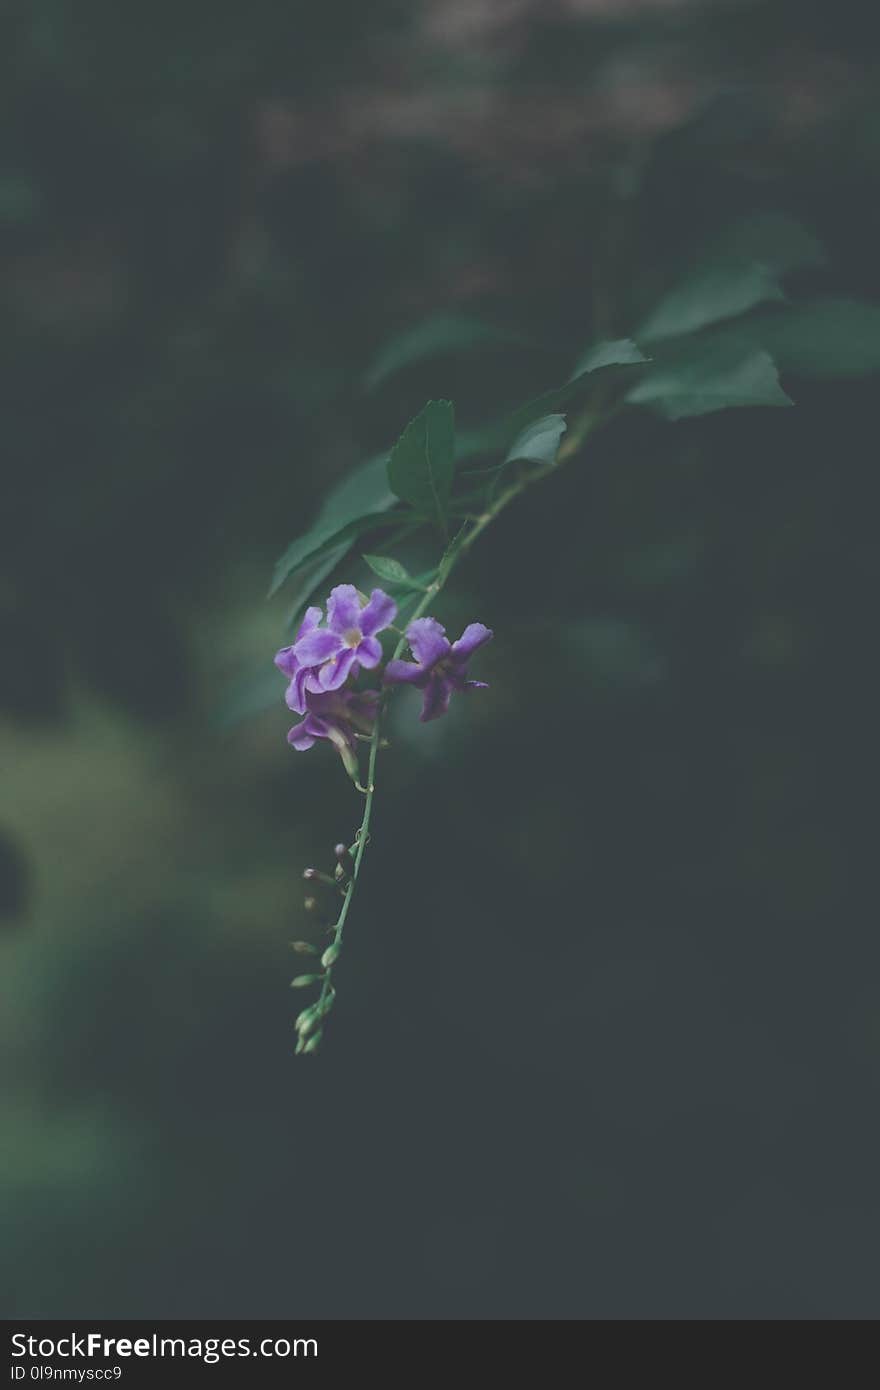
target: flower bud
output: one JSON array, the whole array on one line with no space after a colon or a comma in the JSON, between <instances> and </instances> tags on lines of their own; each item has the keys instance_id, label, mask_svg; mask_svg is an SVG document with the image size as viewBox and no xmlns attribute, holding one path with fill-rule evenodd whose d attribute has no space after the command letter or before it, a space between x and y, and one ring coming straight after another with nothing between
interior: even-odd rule
<instances>
[{"instance_id":1,"label":"flower bud","mask_svg":"<svg viewBox=\"0 0 880 1390\"><path fill-rule=\"evenodd\" d=\"M337 941L333 941L324 952L321 958L321 963L324 968L328 968L334 964L341 953L341 943Z\"/></svg>"},{"instance_id":2,"label":"flower bud","mask_svg":"<svg viewBox=\"0 0 880 1390\"><path fill-rule=\"evenodd\" d=\"M294 978L291 982L291 988L304 988L317 982L322 978L317 974L305 974Z\"/></svg>"},{"instance_id":3,"label":"flower bud","mask_svg":"<svg viewBox=\"0 0 880 1390\"><path fill-rule=\"evenodd\" d=\"M333 888L337 886L332 877L314 868L306 868L303 873L303 879L310 884L319 884Z\"/></svg>"},{"instance_id":4,"label":"flower bud","mask_svg":"<svg viewBox=\"0 0 880 1390\"><path fill-rule=\"evenodd\" d=\"M302 1038L308 1034L315 1028L319 1021L320 1017L320 1011L316 1005L313 1005L302 1011L297 1018L295 1024L296 1029Z\"/></svg>"},{"instance_id":5,"label":"flower bud","mask_svg":"<svg viewBox=\"0 0 880 1390\"><path fill-rule=\"evenodd\" d=\"M303 1050L305 1054L313 1053L317 1051L320 1045L322 1036L322 1032L319 1030L308 1039L305 1043Z\"/></svg>"},{"instance_id":6,"label":"flower bud","mask_svg":"<svg viewBox=\"0 0 880 1390\"><path fill-rule=\"evenodd\" d=\"M343 875L350 877L354 874L354 861L348 848L343 844L337 844L334 849L334 854L338 862L337 874L341 869Z\"/></svg>"},{"instance_id":7,"label":"flower bud","mask_svg":"<svg viewBox=\"0 0 880 1390\"><path fill-rule=\"evenodd\" d=\"M318 951L317 947L310 943L305 941L295 941L290 943L292 948L296 953L305 955L314 956L318 956Z\"/></svg>"},{"instance_id":8,"label":"flower bud","mask_svg":"<svg viewBox=\"0 0 880 1390\"><path fill-rule=\"evenodd\" d=\"M311 895L305 898L303 904L305 912L311 916L321 921L326 920L327 915L324 906L318 898Z\"/></svg>"}]
</instances>

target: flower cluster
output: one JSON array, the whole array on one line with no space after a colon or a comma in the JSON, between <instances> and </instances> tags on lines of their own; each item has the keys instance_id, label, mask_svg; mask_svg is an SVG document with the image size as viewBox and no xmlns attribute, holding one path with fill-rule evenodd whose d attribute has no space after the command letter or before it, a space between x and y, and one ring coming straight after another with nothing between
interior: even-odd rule
<instances>
[{"instance_id":1,"label":"flower cluster","mask_svg":"<svg viewBox=\"0 0 880 1390\"><path fill-rule=\"evenodd\" d=\"M379 690L355 688L360 672L380 669L384 653L377 635L392 626L397 615L396 603L380 589L374 589L368 599L350 585L337 585L331 592L324 611L318 607L309 607L292 645L278 651L274 663L289 680L285 698L289 708L304 718L288 732L288 742L298 751L306 750L321 738L335 745L351 778L357 779L356 738L370 736L374 730L381 696ZM423 691L422 721L433 720L446 712L452 694L485 687L485 683L467 679L467 664L474 652L492 638L492 631L480 623L471 623L456 642L450 642L441 624L431 617L419 617L410 623L405 633L414 661L390 660L381 676L385 687L408 683Z\"/></svg>"}]
</instances>

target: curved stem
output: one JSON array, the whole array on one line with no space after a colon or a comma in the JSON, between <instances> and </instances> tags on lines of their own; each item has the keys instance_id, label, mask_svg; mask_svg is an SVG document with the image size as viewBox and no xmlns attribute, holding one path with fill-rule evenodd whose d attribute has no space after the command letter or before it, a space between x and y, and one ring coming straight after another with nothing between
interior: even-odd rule
<instances>
[{"instance_id":1,"label":"curved stem","mask_svg":"<svg viewBox=\"0 0 880 1390\"><path fill-rule=\"evenodd\" d=\"M439 563L434 581L429 585L410 616L409 623L423 616L433 599L444 587L456 564L501 512L532 484L554 472L576 452L589 434L610 418L614 411L603 411L601 402L595 401L575 423L563 442L554 463L523 474L500 492L483 513L475 518L470 529L451 542ZM346 921L355 896L362 863L368 841L375 789L375 775L382 723L388 699L387 691L378 712L371 737L363 819L355 835L353 868L332 938L331 946L341 946ZM333 1004L332 963L325 968L317 1007L322 1015ZM398 660L406 644L406 634L402 633L395 647L392 658Z\"/></svg>"}]
</instances>

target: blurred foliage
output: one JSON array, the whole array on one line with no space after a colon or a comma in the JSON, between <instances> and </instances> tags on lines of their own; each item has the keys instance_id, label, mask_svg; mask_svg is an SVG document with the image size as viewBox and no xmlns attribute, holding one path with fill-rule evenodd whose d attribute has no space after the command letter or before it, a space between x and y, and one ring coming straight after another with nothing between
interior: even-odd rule
<instances>
[{"instance_id":1,"label":"blurred foliage","mask_svg":"<svg viewBox=\"0 0 880 1390\"><path fill-rule=\"evenodd\" d=\"M105 0L18 0L1 19L0 227L5 484L0 537L0 948L3 952L3 1310L10 1316L875 1316L880 1019L865 765L873 740L875 379L878 270L878 7L853 0L725 0L391 3L112 6ZM343 835L356 813L344 776L318 751L292 762L282 704L222 733L212 718L227 687L272 659L297 594L261 604L270 563L352 467L384 450L429 396L452 399L463 432L564 380L589 343L630 334L711 246L726 263L755 253L734 234L758 215L766 228L808 228L771 258L793 307L776 303L772 278L737 282L755 312L747 350L776 357L795 410L730 412L669 425L641 412L598 437L590 455L498 525L444 601L443 621L491 621L490 696L437 730L417 728L401 696L357 923L338 982L347 999L322 1059L293 1069L287 941L303 936L299 874ZM713 353L731 350L704 278L692 306ZM432 353L398 368L390 344L433 320ZM334 547L310 560L332 579Z\"/></svg>"}]
</instances>

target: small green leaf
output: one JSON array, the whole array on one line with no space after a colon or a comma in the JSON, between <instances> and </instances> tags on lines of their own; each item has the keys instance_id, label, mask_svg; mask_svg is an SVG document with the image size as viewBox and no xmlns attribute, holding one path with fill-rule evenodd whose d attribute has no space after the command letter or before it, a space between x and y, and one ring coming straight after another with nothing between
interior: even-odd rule
<instances>
[{"instance_id":1,"label":"small green leaf","mask_svg":"<svg viewBox=\"0 0 880 1390\"><path fill-rule=\"evenodd\" d=\"M399 371L416 363L445 354L474 350L491 346L526 345L528 340L521 335L474 317L462 315L436 314L398 334L383 347L365 374L364 383L367 390L374 389Z\"/></svg>"},{"instance_id":2,"label":"small green leaf","mask_svg":"<svg viewBox=\"0 0 880 1390\"><path fill-rule=\"evenodd\" d=\"M381 579L387 583L401 585L414 586L414 581L405 567L398 561L390 557L379 556L364 554L363 558L371 570Z\"/></svg>"},{"instance_id":3,"label":"small green leaf","mask_svg":"<svg viewBox=\"0 0 880 1390\"><path fill-rule=\"evenodd\" d=\"M458 436L457 440L456 457L458 461L508 450L523 434L530 425L544 417L552 415L569 402L579 396L593 384L591 378L593 373L609 367L635 365L650 361L631 339L596 344L581 360L575 373L563 386L549 390L516 408L508 414Z\"/></svg>"},{"instance_id":4,"label":"small green leaf","mask_svg":"<svg viewBox=\"0 0 880 1390\"><path fill-rule=\"evenodd\" d=\"M579 360L571 376L571 381L582 375L610 367L640 364L649 360L633 340L628 338L619 340L601 342L590 347Z\"/></svg>"},{"instance_id":5,"label":"small green leaf","mask_svg":"<svg viewBox=\"0 0 880 1390\"><path fill-rule=\"evenodd\" d=\"M708 262L699 266L663 297L638 331L637 337L645 341L675 337L694 332L710 324L742 315L759 304L785 299L775 274L767 265L753 261L733 260L725 262Z\"/></svg>"},{"instance_id":6,"label":"small green leaf","mask_svg":"<svg viewBox=\"0 0 880 1390\"><path fill-rule=\"evenodd\" d=\"M551 413L526 426L507 453L505 463L520 459L549 465L555 462L562 436L567 427L564 414Z\"/></svg>"},{"instance_id":7,"label":"small green leaf","mask_svg":"<svg viewBox=\"0 0 880 1390\"><path fill-rule=\"evenodd\" d=\"M352 544L359 532L370 529L374 519L394 506L395 496L388 488L387 471L387 455L380 455L368 460L350 473L331 491L310 529L293 541L276 564L270 594L270 598L291 575L320 550L334 541L339 543L350 534Z\"/></svg>"},{"instance_id":8,"label":"small green leaf","mask_svg":"<svg viewBox=\"0 0 880 1390\"><path fill-rule=\"evenodd\" d=\"M447 401L431 401L409 424L392 450L388 465L388 483L396 496L430 518L438 521L442 528L446 527L449 496L453 479L455 454L453 405Z\"/></svg>"},{"instance_id":9,"label":"small green leaf","mask_svg":"<svg viewBox=\"0 0 880 1390\"><path fill-rule=\"evenodd\" d=\"M693 344L690 353L668 358L651 368L629 392L626 399L630 404L649 406L669 420L699 416L732 407L792 405L792 401L781 388L775 363L766 351L738 343L723 343L711 349Z\"/></svg>"}]
</instances>

